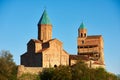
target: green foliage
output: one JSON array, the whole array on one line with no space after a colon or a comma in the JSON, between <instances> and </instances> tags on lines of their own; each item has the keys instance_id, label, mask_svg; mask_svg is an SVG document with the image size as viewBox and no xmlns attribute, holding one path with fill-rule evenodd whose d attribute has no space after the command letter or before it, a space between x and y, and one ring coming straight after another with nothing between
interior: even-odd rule
<instances>
[{"instance_id":1,"label":"green foliage","mask_svg":"<svg viewBox=\"0 0 120 80\"><path fill-rule=\"evenodd\" d=\"M23 74L17 79L20 80L40 80L40 76L35 74L25 73L27 74Z\"/></svg>"},{"instance_id":2,"label":"green foliage","mask_svg":"<svg viewBox=\"0 0 120 80\"><path fill-rule=\"evenodd\" d=\"M95 71L94 75L95 75L97 80L101 80L101 78L106 80L106 79L107 75L106 77L107 73L105 70L106 69L101 68L97 68Z\"/></svg>"},{"instance_id":3,"label":"green foliage","mask_svg":"<svg viewBox=\"0 0 120 80\"><path fill-rule=\"evenodd\" d=\"M41 74L41 76L40 74L41 80L119 80L116 75L109 73L104 69L102 68L92 69L94 68L88 68L86 64L83 64L85 63L80 61L75 64L76 65L70 66L60 66L56 68L45 69Z\"/></svg>"},{"instance_id":4,"label":"green foliage","mask_svg":"<svg viewBox=\"0 0 120 80\"><path fill-rule=\"evenodd\" d=\"M87 64L83 64L85 63L80 61L76 63L76 64L71 67L72 73L72 80L89 80L89 76L88 78L89 74L89 68L85 65Z\"/></svg>"},{"instance_id":5,"label":"green foliage","mask_svg":"<svg viewBox=\"0 0 120 80\"><path fill-rule=\"evenodd\" d=\"M12 54L8 51L1 51L0 54L0 80L16 80L17 68L16 64L14 63Z\"/></svg>"},{"instance_id":6,"label":"green foliage","mask_svg":"<svg viewBox=\"0 0 120 80\"><path fill-rule=\"evenodd\" d=\"M54 75L54 69L52 68L45 68L41 74L40 73L41 80L51 80Z\"/></svg>"},{"instance_id":7,"label":"green foliage","mask_svg":"<svg viewBox=\"0 0 120 80\"><path fill-rule=\"evenodd\" d=\"M41 80L71 80L72 78L71 70L69 66L60 66L56 68L48 68L44 69L42 73L40 74Z\"/></svg>"},{"instance_id":8,"label":"green foliage","mask_svg":"<svg viewBox=\"0 0 120 80\"><path fill-rule=\"evenodd\" d=\"M72 80L71 68L68 66L58 66L60 67L55 68L54 72L54 76L53 76L52 80Z\"/></svg>"}]
</instances>

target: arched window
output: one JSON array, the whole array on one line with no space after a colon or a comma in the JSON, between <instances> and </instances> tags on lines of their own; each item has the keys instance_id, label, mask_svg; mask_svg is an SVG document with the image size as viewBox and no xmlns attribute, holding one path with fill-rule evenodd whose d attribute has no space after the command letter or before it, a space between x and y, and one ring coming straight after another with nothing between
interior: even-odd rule
<instances>
[{"instance_id":1,"label":"arched window","mask_svg":"<svg viewBox=\"0 0 120 80\"><path fill-rule=\"evenodd\" d=\"M54 67L56 68L57 66L55 63Z\"/></svg>"},{"instance_id":2,"label":"arched window","mask_svg":"<svg viewBox=\"0 0 120 80\"><path fill-rule=\"evenodd\" d=\"M84 33L84 37L86 37L86 33Z\"/></svg>"},{"instance_id":3,"label":"arched window","mask_svg":"<svg viewBox=\"0 0 120 80\"><path fill-rule=\"evenodd\" d=\"M83 33L81 33L81 37L83 37Z\"/></svg>"}]
</instances>

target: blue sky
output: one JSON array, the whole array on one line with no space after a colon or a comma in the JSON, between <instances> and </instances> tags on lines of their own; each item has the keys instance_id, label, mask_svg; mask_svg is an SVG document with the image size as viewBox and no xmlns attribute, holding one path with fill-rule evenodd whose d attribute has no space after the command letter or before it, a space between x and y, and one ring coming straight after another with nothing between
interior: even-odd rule
<instances>
[{"instance_id":1,"label":"blue sky","mask_svg":"<svg viewBox=\"0 0 120 80\"><path fill-rule=\"evenodd\" d=\"M45 8L46 8L48 14L50 19L53 26L53 38L57 38L63 42L63 47L68 53L73 54L77 54L77 33L79 25L80 27L81 22L84 22L85 26L86 26L88 31L88 35L102 35L104 39L104 53L105 57L106 69L111 72L118 74L120 74L120 35L120 4L119 0L0 0L0 50L8 50L12 53L14 57L14 60L19 66L20 62L20 55L21 55L26 52L27 47L26 45L29 40L33 38L33 39L37 39L37 24Z\"/></svg>"}]
</instances>

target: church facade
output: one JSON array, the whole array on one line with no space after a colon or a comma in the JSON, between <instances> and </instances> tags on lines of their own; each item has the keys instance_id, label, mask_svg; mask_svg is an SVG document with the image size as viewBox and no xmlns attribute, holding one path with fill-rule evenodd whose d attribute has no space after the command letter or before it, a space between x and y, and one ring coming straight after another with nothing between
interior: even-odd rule
<instances>
[{"instance_id":1,"label":"church facade","mask_svg":"<svg viewBox=\"0 0 120 80\"><path fill-rule=\"evenodd\" d=\"M104 45L103 39L101 35L97 35L89 36L87 34L87 30L83 23L82 23L78 29L78 33L77 42L78 53L75 55L71 55L64 50L63 48L63 44L60 40L56 39L52 39L52 25L49 18L47 13L45 9L41 17L39 22L38 23L38 39L31 39L27 44L27 52L21 55L21 65L25 66L26 67L41 67L43 68L56 67L60 65L72 65L76 63L79 59L83 60L84 62L88 64L88 66L93 68L100 67L105 67L104 58L104 53L103 51L104 47L103 43Z\"/></svg>"}]
</instances>

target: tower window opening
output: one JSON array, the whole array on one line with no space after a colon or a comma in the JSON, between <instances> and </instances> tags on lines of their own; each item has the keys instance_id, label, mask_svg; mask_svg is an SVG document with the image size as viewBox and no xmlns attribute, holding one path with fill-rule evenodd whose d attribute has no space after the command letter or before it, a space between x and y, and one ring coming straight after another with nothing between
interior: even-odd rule
<instances>
[{"instance_id":1,"label":"tower window opening","mask_svg":"<svg viewBox=\"0 0 120 80\"><path fill-rule=\"evenodd\" d=\"M98 55L95 56L98 57Z\"/></svg>"},{"instance_id":2,"label":"tower window opening","mask_svg":"<svg viewBox=\"0 0 120 80\"><path fill-rule=\"evenodd\" d=\"M81 32L81 37L83 37L83 34Z\"/></svg>"},{"instance_id":3,"label":"tower window opening","mask_svg":"<svg viewBox=\"0 0 120 80\"><path fill-rule=\"evenodd\" d=\"M82 39L82 44L84 44L84 41Z\"/></svg>"},{"instance_id":4,"label":"tower window opening","mask_svg":"<svg viewBox=\"0 0 120 80\"><path fill-rule=\"evenodd\" d=\"M84 33L84 37L86 37L86 33Z\"/></svg>"}]
</instances>

